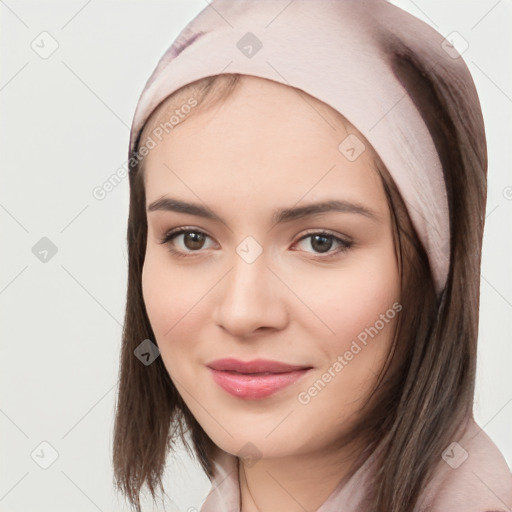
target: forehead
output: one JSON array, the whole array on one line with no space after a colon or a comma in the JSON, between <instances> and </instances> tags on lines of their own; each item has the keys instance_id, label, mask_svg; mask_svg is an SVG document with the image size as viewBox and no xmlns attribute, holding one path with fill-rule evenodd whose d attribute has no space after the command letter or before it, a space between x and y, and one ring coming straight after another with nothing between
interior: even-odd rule
<instances>
[{"instance_id":1,"label":"forehead","mask_svg":"<svg viewBox=\"0 0 512 512\"><path fill-rule=\"evenodd\" d=\"M345 195L357 195L358 200L366 197L373 203L382 198L382 186L374 167L373 150L355 127L331 107L302 91L268 80L244 75L238 88L229 96L204 109L199 106L197 111L174 127L145 157L145 182L148 201L168 192L182 191L190 198L193 193L225 198L236 193L246 198L279 196L296 202L306 194L312 199L319 194L338 190ZM345 151L347 143L352 143L354 136L360 144L357 150L365 149L355 160L349 160ZM173 109L167 106L162 112Z\"/></svg>"}]
</instances>

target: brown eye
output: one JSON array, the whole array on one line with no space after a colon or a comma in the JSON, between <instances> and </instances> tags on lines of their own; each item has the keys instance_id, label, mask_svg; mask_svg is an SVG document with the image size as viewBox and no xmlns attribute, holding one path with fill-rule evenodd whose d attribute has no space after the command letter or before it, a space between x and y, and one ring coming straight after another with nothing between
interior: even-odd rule
<instances>
[{"instance_id":1,"label":"brown eye","mask_svg":"<svg viewBox=\"0 0 512 512\"><path fill-rule=\"evenodd\" d=\"M202 248L204 248L206 240L210 237L201 231L194 229L180 228L166 234L160 241L161 244L167 244L169 247L169 251L177 256L194 256L194 252L200 253ZM179 248L175 248L177 244Z\"/></svg>"},{"instance_id":2,"label":"brown eye","mask_svg":"<svg viewBox=\"0 0 512 512\"><path fill-rule=\"evenodd\" d=\"M314 250L314 254L328 254L322 258L328 258L348 250L353 245L353 241L347 241L328 232L313 232L301 238L298 243L303 243ZM338 244L338 250L330 251L334 244ZM309 243L305 244L304 241L309 239Z\"/></svg>"}]
</instances>

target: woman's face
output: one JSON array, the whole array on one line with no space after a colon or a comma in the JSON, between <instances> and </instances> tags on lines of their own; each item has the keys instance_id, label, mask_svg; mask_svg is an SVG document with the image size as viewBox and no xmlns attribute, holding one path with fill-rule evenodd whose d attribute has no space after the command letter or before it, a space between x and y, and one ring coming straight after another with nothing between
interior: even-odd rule
<instances>
[{"instance_id":1,"label":"woman's face","mask_svg":"<svg viewBox=\"0 0 512 512\"><path fill-rule=\"evenodd\" d=\"M142 283L147 311L165 367L187 406L212 440L223 449L238 456L250 449L256 457L278 457L328 449L334 440L349 429L383 365L391 345L393 329L400 311L400 280L394 249L390 215L384 190L373 165L370 147L361 152L357 129L343 122L336 112L318 100L280 84L253 77L244 77L243 85L226 102L198 112L180 124L147 155L145 177L148 236ZM239 373L210 369L212 362L229 357L243 362L265 359L300 367L294 372L272 367L247 368ZM311 208L315 204L339 201L337 208ZM188 230L161 243L167 234L178 229ZM177 208L173 200L193 207Z\"/></svg>"}]
</instances>

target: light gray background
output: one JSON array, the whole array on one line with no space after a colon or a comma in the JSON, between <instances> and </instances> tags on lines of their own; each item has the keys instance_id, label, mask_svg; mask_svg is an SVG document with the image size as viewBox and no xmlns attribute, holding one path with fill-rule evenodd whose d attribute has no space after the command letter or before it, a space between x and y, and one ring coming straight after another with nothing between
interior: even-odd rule
<instances>
[{"instance_id":1,"label":"light gray background","mask_svg":"<svg viewBox=\"0 0 512 512\"><path fill-rule=\"evenodd\" d=\"M91 192L126 162L130 122L141 90L162 53L191 18L207 5L205 0L142 1L100 0L55 2L2 0L0 4L0 138L1 156L0 207L2 260L0 271L1 352L0 357L0 511L120 511L129 509L112 490L111 454L113 414L126 286L127 252L125 240L129 191L127 178L101 201L94 198ZM486 122L489 154L489 184L482 273L478 379L474 414L512 466L512 202L511 139L512 109L511 36L512 0L447 1L395 0L396 4L428 23L446 36L456 30L470 44L464 55L478 88ZM198 510L211 486L197 464L183 452L168 465L168 511ZM30 46L43 30L49 32L60 46L49 58L43 59ZM36 258L31 248L43 237L48 237L59 251L45 263ZM39 446L44 440L54 447L59 457L48 469L42 469L30 456L42 463L51 462L51 449ZM288 5L289 0L276 1L276 14Z\"/></svg>"}]
</instances>

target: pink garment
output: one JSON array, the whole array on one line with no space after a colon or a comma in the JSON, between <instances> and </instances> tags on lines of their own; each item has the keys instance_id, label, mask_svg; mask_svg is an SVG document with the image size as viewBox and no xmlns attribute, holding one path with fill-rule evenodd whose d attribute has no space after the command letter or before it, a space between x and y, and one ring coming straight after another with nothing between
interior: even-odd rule
<instances>
[{"instance_id":1,"label":"pink garment","mask_svg":"<svg viewBox=\"0 0 512 512\"><path fill-rule=\"evenodd\" d=\"M512 508L512 474L502 454L492 440L471 418L464 433L457 441L458 445L450 445L440 456L436 473L423 492L416 508L417 512L510 512ZM212 488L199 512L240 512L240 492L238 476L238 457L223 451L214 462L217 473L212 482ZM370 472L371 464L374 459L375 451L345 483L341 482L316 512L364 512L361 503L363 492L367 485L371 485Z\"/></svg>"}]
</instances>

